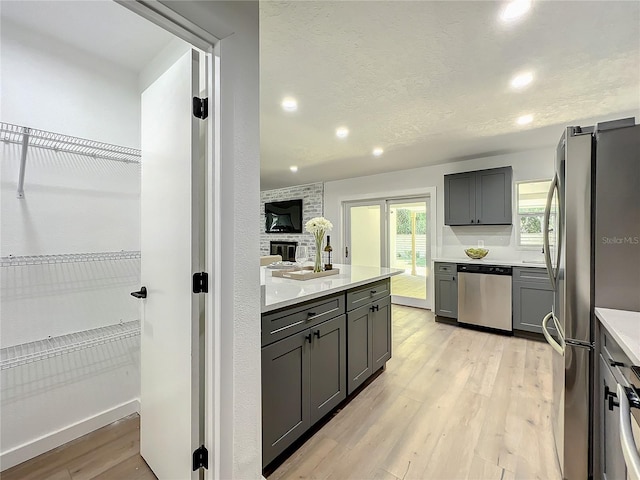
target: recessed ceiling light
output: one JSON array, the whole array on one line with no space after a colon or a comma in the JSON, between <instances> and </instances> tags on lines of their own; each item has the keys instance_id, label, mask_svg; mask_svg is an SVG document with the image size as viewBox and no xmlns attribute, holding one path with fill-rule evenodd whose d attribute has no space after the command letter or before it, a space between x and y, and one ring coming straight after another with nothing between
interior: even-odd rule
<instances>
[{"instance_id":1,"label":"recessed ceiling light","mask_svg":"<svg viewBox=\"0 0 640 480\"><path fill-rule=\"evenodd\" d=\"M510 22L515 20L519 18L529 11L531 7L531 0L511 0L503 9L500 14L500 19L504 22Z\"/></svg>"},{"instance_id":2,"label":"recessed ceiling light","mask_svg":"<svg viewBox=\"0 0 640 480\"><path fill-rule=\"evenodd\" d=\"M533 115L529 114L528 115L524 115L518 118L517 120L517 124L520 125L525 125L530 124L533 120Z\"/></svg>"},{"instance_id":3,"label":"recessed ceiling light","mask_svg":"<svg viewBox=\"0 0 640 480\"><path fill-rule=\"evenodd\" d=\"M511 83L511 87L515 89L521 89L527 86L532 82L533 78L533 73L529 71L528 72L524 72L517 75L512 78Z\"/></svg>"},{"instance_id":4,"label":"recessed ceiling light","mask_svg":"<svg viewBox=\"0 0 640 480\"><path fill-rule=\"evenodd\" d=\"M290 112L296 111L298 107L296 99L291 97L285 97L282 101L281 105L284 110Z\"/></svg>"},{"instance_id":5,"label":"recessed ceiling light","mask_svg":"<svg viewBox=\"0 0 640 480\"><path fill-rule=\"evenodd\" d=\"M384 152L384 151L382 148L378 147L373 149L373 155L377 157L381 156Z\"/></svg>"},{"instance_id":6,"label":"recessed ceiling light","mask_svg":"<svg viewBox=\"0 0 640 480\"><path fill-rule=\"evenodd\" d=\"M339 127L336 131L336 136L340 138L345 138L348 136L349 132L348 128L344 127Z\"/></svg>"},{"instance_id":7,"label":"recessed ceiling light","mask_svg":"<svg viewBox=\"0 0 640 480\"><path fill-rule=\"evenodd\" d=\"M290 166L290 171L294 173L298 171L298 166L293 165L295 166Z\"/></svg>"}]
</instances>

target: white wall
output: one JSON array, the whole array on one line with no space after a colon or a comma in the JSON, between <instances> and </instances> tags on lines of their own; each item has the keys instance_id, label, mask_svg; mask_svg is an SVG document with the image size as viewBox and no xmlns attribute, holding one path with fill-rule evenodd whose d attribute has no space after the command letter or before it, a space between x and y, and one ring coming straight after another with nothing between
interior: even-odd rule
<instances>
[{"instance_id":1,"label":"white wall","mask_svg":"<svg viewBox=\"0 0 640 480\"><path fill-rule=\"evenodd\" d=\"M425 195L427 187L436 187L436 204L437 218L435 223L437 247L436 257L457 258L465 258L463 249L477 245L478 240L482 240L490 251L490 258L507 260L542 259L542 255L537 248L533 250L520 248L516 245L515 226L480 226L450 227L444 225L444 174L484 169L511 165L513 169L513 181L549 179L553 176L554 149L548 148L470 160L452 163L329 182L325 183L325 216L334 223L334 227L336 263L343 261L344 244L343 213L342 203L350 200Z\"/></svg>"},{"instance_id":2,"label":"white wall","mask_svg":"<svg viewBox=\"0 0 640 480\"><path fill-rule=\"evenodd\" d=\"M220 44L221 64L221 222L223 226L221 242L223 282L220 288L222 321L221 328L222 350L220 354L221 383L220 426L220 478L252 479L261 476L261 440L260 307L259 272L259 217L256 213L256 207L259 203L259 178L260 174L259 139L259 29L258 1L246 1L184 2L163 0L162 3L222 40Z\"/></svg>"},{"instance_id":3,"label":"white wall","mask_svg":"<svg viewBox=\"0 0 640 480\"><path fill-rule=\"evenodd\" d=\"M21 146L2 143L0 173L0 255L9 256L140 250L140 166L35 148L28 149L24 199L16 198ZM0 67L2 71L2 121L127 146L139 147L140 101L137 75L55 40L3 21L2 28ZM139 337L133 337L2 371L0 392L2 404L0 446L2 470L137 410L139 394ZM2 318L0 326L1 347L5 347L139 319L139 303L128 294L139 287L140 267L137 259L93 262L1 267Z\"/></svg>"},{"instance_id":4,"label":"white wall","mask_svg":"<svg viewBox=\"0 0 640 480\"><path fill-rule=\"evenodd\" d=\"M1 121L134 148L140 148L140 103L137 74L66 44L23 27L19 27L3 18L0 52L2 64L2 74L0 91L2 100Z\"/></svg>"}]
</instances>

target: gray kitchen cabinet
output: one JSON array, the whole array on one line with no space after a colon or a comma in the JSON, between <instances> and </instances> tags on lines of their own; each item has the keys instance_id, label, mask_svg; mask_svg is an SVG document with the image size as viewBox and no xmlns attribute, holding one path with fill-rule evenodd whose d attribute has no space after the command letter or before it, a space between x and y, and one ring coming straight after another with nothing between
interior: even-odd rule
<instances>
[{"instance_id":1,"label":"gray kitchen cabinet","mask_svg":"<svg viewBox=\"0 0 640 480\"><path fill-rule=\"evenodd\" d=\"M616 391L617 385L616 379L606 359L600 354L600 372L599 393L600 401L596 404L600 404L600 467L602 471L602 478L605 480L626 479L626 468L621 446L620 445L620 431L619 416Z\"/></svg>"},{"instance_id":2,"label":"gray kitchen cabinet","mask_svg":"<svg viewBox=\"0 0 640 480\"><path fill-rule=\"evenodd\" d=\"M513 329L542 334L542 320L551 311L554 300L554 293L546 269L542 268L522 267L514 267L512 280L513 298ZM555 334L551 321L548 325L550 333Z\"/></svg>"},{"instance_id":3,"label":"gray kitchen cabinet","mask_svg":"<svg viewBox=\"0 0 640 480\"><path fill-rule=\"evenodd\" d=\"M373 361L372 363L374 372L385 366L386 362L392 357L392 333L391 310L391 304L390 297L386 297L378 302L374 302L372 305L371 319L372 325L372 351Z\"/></svg>"},{"instance_id":4,"label":"gray kitchen cabinet","mask_svg":"<svg viewBox=\"0 0 640 480\"><path fill-rule=\"evenodd\" d=\"M293 335L270 345L262 348L262 429L263 449L262 453L263 467L268 464L306 431L310 426L310 393L309 376L310 368L307 345L310 333L310 329Z\"/></svg>"},{"instance_id":5,"label":"gray kitchen cabinet","mask_svg":"<svg viewBox=\"0 0 640 480\"><path fill-rule=\"evenodd\" d=\"M325 322L311 329L312 341L309 345L309 354L310 412L310 421L312 426L337 406L346 396L346 315L341 316Z\"/></svg>"},{"instance_id":6,"label":"gray kitchen cabinet","mask_svg":"<svg viewBox=\"0 0 640 480\"><path fill-rule=\"evenodd\" d=\"M457 277L456 264L439 263L435 262L435 313L437 316L457 319L458 292L457 287Z\"/></svg>"},{"instance_id":7,"label":"gray kitchen cabinet","mask_svg":"<svg viewBox=\"0 0 640 480\"><path fill-rule=\"evenodd\" d=\"M346 396L346 316L342 315L262 348L262 404L263 466L267 465L273 460L315 423L336 407Z\"/></svg>"},{"instance_id":8,"label":"gray kitchen cabinet","mask_svg":"<svg viewBox=\"0 0 640 480\"><path fill-rule=\"evenodd\" d=\"M512 225L512 166L445 175L444 180L445 194L445 224L453 226L464 225Z\"/></svg>"},{"instance_id":9,"label":"gray kitchen cabinet","mask_svg":"<svg viewBox=\"0 0 640 480\"><path fill-rule=\"evenodd\" d=\"M352 393L370 377L374 372L383 367L390 358L392 353L391 348L392 337L391 328L391 309L390 296L378 300L370 301L367 305L363 305L347 313L347 388L348 394Z\"/></svg>"}]
</instances>

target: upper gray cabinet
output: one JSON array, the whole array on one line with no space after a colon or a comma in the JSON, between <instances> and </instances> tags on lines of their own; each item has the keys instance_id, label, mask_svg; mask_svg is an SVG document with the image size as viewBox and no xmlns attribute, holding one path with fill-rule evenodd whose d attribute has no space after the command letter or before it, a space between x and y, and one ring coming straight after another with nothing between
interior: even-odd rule
<instances>
[{"instance_id":1,"label":"upper gray cabinet","mask_svg":"<svg viewBox=\"0 0 640 480\"><path fill-rule=\"evenodd\" d=\"M477 171L446 175L444 176L445 198L445 224L453 226L460 225L512 225L512 166Z\"/></svg>"}]
</instances>

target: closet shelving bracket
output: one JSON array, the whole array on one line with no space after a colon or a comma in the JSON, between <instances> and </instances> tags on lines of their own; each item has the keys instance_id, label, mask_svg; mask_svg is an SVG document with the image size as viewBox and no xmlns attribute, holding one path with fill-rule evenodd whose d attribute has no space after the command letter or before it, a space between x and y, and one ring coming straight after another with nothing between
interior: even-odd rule
<instances>
[{"instance_id":1,"label":"closet shelving bracket","mask_svg":"<svg viewBox=\"0 0 640 480\"><path fill-rule=\"evenodd\" d=\"M0 140L6 143L12 143L21 145L21 158L17 194L17 198L24 198L24 183L28 151L30 147L42 148L60 152L64 152L127 163L141 163L141 151L137 149L110 144L46 131L23 126L0 122Z\"/></svg>"}]
</instances>

